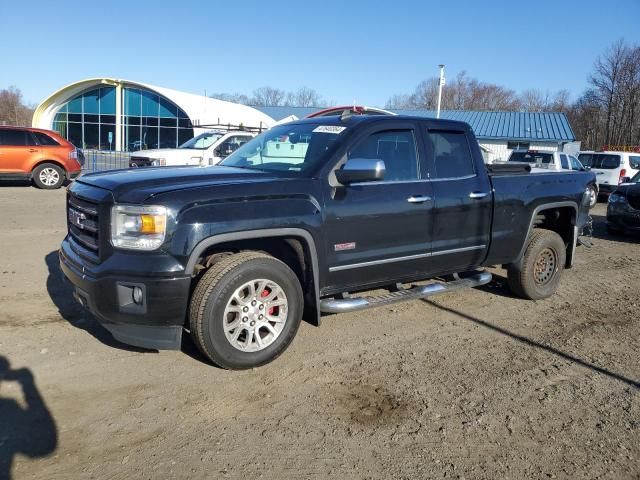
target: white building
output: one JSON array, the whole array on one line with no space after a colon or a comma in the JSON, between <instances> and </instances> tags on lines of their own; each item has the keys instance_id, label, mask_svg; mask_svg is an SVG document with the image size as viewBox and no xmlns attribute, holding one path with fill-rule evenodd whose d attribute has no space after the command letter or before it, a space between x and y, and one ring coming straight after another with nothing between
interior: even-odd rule
<instances>
[{"instance_id":1,"label":"white building","mask_svg":"<svg viewBox=\"0 0 640 480\"><path fill-rule=\"evenodd\" d=\"M130 151L145 148L169 148L178 146L202 131L201 125L226 124L268 128L274 123L272 118L252 107L132 81L109 78L93 78L67 85L46 98L36 109L33 118L33 127L55 130L80 148L104 150Z\"/></svg>"}]
</instances>

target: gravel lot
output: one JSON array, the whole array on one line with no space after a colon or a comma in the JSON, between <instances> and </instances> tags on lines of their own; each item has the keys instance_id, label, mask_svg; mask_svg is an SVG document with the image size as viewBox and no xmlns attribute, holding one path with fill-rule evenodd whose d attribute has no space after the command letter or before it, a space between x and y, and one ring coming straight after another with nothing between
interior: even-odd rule
<instances>
[{"instance_id":1,"label":"gravel lot","mask_svg":"<svg viewBox=\"0 0 640 480\"><path fill-rule=\"evenodd\" d=\"M0 187L0 469L0 478L350 478L640 478L640 239L606 236L604 225L605 205L599 204L594 211L595 230L594 248L579 248L576 267L566 273L557 296L535 303L513 298L504 285L504 271L497 269L494 282L485 288L356 313L326 316L320 329L304 323L290 349L274 363L256 370L229 373L206 364L187 339L181 352L147 352L119 344L73 301L68 287L60 281L56 250L65 233L64 191L42 191L26 186Z\"/></svg>"}]
</instances>

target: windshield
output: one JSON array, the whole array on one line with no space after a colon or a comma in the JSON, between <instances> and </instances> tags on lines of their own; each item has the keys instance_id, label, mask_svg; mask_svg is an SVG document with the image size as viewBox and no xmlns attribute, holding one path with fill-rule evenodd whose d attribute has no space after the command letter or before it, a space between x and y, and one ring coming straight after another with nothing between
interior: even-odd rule
<instances>
[{"instance_id":1,"label":"windshield","mask_svg":"<svg viewBox=\"0 0 640 480\"><path fill-rule=\"evenodd\" d=\"M637 173L637 174L632 177L630 183L640 183L640 172Z\"/></svg>"},{"instance_id":2,"label":"windshield","mask_svg":"<svg viewBox=\"0 0 640 480\"><path fill-rule=\"evenodd\" d=\"M297 173L307 171L320 162L346 128L342 126L320 125L314 123L288 124L275 127L254 138L233 153L218 165L272 171L277 171Z\"/></svg>"},{"instance_id":3,"label":"windshield","mask_svg":"<svg viewBox=\"0 0 640 480\"><path fill-rule=\"evenodd\" d=\"M191 139L179 146L179 148L192 149L199 149L204 150L208 148L212 145L219 139L223 136L221 133L215 132L206 132L195 137Z\"/></svg>"},{"instance_id":4,"label":"windshield","mask_svg":"<svg viewBox=\"0 0 640 480\"><path fill-rule=\"evenodd\" d=\"M615 154L585 153L581 153L578 158L584 166L590 167L594 169L617 169L620 165L620 156Z\"/></svg>"},{"instance_id":5,"label":"windshield","mask_svg":"<svg viewBox=\"0 0 640 480\"><path fill-rule=\"evenodd\" d=\"M536 164L536 166L547 168L554 163L553 160L553 152L544 152L522 151L513 151L508 161L513 162L523 162L532 164Z\"/></svg>"}]
</instances>

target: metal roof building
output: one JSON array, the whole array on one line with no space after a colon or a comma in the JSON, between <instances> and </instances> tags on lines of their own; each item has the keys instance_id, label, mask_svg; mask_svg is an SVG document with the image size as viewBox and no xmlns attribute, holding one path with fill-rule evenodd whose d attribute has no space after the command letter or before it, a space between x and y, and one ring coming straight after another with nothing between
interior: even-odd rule
<instances>
[{"instance_id":1,"label":"metal roof building","mask_svg":"<svg viewBox=\"0 0 640 480\"><path fill-rule=\"evenodd\" d=\"M513 149L567 150L576 140L575 135L565 114L557 112L518 112L496 111L452 111L441 111L441 118L466 122L471 126L483 150L487 162L506 160ZM318 110L318 107L254 107L277 121L291 115L302 118ZM422 116L432 118L436 118L436 112L427 110L410 110L390 109L394 113L404 115ZM575 147L571 150L579 149Z\"/></svg>"}]
</instances>

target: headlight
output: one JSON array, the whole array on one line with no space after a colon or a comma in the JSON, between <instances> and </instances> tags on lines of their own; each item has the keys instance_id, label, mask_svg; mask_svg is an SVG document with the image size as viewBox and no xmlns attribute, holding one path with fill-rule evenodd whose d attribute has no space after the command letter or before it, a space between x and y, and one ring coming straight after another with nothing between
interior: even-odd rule
<instances>
[{"instance_id":1,"label":"headlight","mask_svg":"<svg viewBox=\"0 0 640 480\"><path fill-rule=\"evenodd\" d=\"M149 206L117 205L111 208L111 242L114 247L139 250L154 250L161 246L164 241L166 232L166 208L162 206Z\"/></svg>"},{"instance_id":2,"label":"headlight","mask_svg":"<svg viewBox=\"0 0 640 480\"><path fill-rule=\"evenodd\" d=\"M625 196L618 194L611 194L609 197L609 203L617 203L615 204L627 203L627 199Z\"/></svg>"},{"instance_id":3,"label":"headlight","mask_svg":"<svg viewBox=\"0 0 640 480\"><path fill-rule=\"evenodd\" d=\"M155 159L151 161L151 165L156 166L166 166L166 159L162 158L158 158L160 159Z\"/></svg>"}]
</instances>

